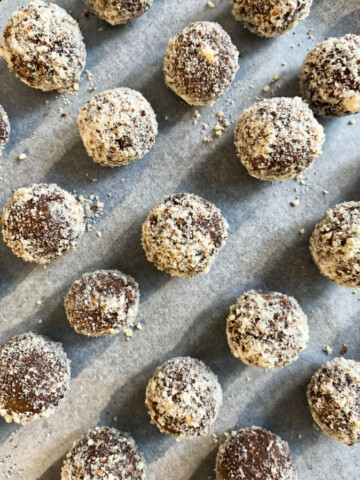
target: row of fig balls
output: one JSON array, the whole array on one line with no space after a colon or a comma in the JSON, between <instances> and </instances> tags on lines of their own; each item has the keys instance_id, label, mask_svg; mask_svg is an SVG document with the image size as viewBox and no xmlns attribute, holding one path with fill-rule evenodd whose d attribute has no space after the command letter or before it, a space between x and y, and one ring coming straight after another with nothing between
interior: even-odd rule
<instances>
[{"instance_id":1,"label":"row of fig balls","mask_svg":"<svg viewBox=\"0 0 360 480\"><path fill-rule=\"evenodd\" d=\"M262 180L294 178L309 167L321 151L324 140L323 130L307 105L319 115L340 117L360 112L360 38L353 34L337 39L330 39L316 46L304 59L300 89L306 104L299 98L281 98L262 101L247 109L239 118L235 135L237 153L250 174ZM4 30L1 53L11 70L28 85L45 91L71 88L78 82L85 63L85 46L77 24L61 7L36 1L14 13ZM167 197L152 210L143 226L142 241L147 256L161 271L189 278L209 270L227 236L227 222L214 205L192 194L178 194ZM0 413L6 420L24 424L52 413L69 387L70 365L61 346L41 336L28 333L13 338L0 348ZM232 306L227 321L228 343L233 354L249 365L271 368L283 367L295 361L308 340L307 319L295 299L276 292L248 291ZM55 185L38 184L16 191L3 211L3 237L14 253L28 261L47 264L74 248L85 227L82 207L70 194ZM191 438L208 433L220 409L222 394L217 378L205 364L189 357L179 357L167 361L156 370L146 389L146 401L152 421L163 432L178 438ZM120 166L143 157L153 145L157 132L157 122L151 106L140 93L129 89L115 89L95 95L80 111L78 125L86 150L93 159L103 165ZM164 64L166 84L190 105L213 104L229 89L238 68L238 52L225 31L215 22L196 22L169 41ZM64 300L69 323L79 333L92 336L114 334L134 325L139 299L138 284L129 276L114 270L101 270L84 275L73 284ZM360 402L360 363L338 358L320 368L308 386L307 395L312 415L325 433L348 445L360 444L360 420L358 410ZM67 455L62 471L62 480L107 477L145 479L145 462L131 436L106 427L98 427L82 436ZM360 202L348 202L331 208L316 227L311 239L311 251L320 271L340 285L355 287L360 286ZM232 432L219 450L216 463L217 480L227 480L235 476L257 478L297 478L287 443L271 433L256 426ZM261 15L250 1L233 0L235 17L254 33L269 37L285 33L308 15L312 0L268 2ZM141 0L112 5L94 0L87 0L95 14L113 24L124 23L139 16L151 6L152 0ZM0 149L4 148L10 132L8 117L0 108Z\"/></svg>"}]
</instances>

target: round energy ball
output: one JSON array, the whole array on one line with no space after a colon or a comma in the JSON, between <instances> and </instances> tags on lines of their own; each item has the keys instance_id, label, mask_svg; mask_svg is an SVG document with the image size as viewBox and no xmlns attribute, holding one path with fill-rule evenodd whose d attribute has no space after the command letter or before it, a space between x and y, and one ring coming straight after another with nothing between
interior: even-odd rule
<instances>
[{"instance_id":1,"label":"round energy ball","mask_svg":"<svg viewBox=\"0 0 360 480\"><path fill-rule=\"evenodd\" d=\"M306 316L295 299L277 292L268 292L251 290L242 295L230 309L230 314L227 319L227 333L228 343L233 355L248 365L270 368L283 367L293 362L298 358L298 354L305 348L308 340L308 325Z\"/></svg>"},{"instance_id":2,"label":"round energy ball","mask_svg":"<svg viewBox=\"0 0 360 480\"><path fill-rule=\"evenodd\" d=\"M55 260L67 252L75 248L78 240L82 235L85 229L83 206L69 193L54 184L34 184L26 188L21 188L16 191L3 209L2 224L2 232L4 240L12 250L14 254L22 258L26 261L45 264Z\"/></svg>"},{"instance_id":3,"label":"round energy ball","mask_svg":"<svg viewBox=\"0 0 360 480\"><path fill-rule=\"evenodd\" d=\"M113 25L123 24L136 19L145 13L151 6L153 0L85 0L95 15Z\"/></svg>"},{"instance_id":4,"label":"round energy ball","mask_svg":"<svg viewBox=\"0 0 360 480\"><path fill-rule=\"evenodd\" d=\"M310 240L310 248L313 258L321 273L329 278L339 285L352 288L356 288L360 287L360 202L347 202L337 205L326 212L324 217L316 226Z\"/></svg>"},{"instance_id":5,"label":"round energy ball","mask_svg":"<svg viewBox=\"0 0 360 480\"><path fill-rule=\"evenodd\" d=\"M278 180L282 181L293 178L310 167L315 159L322 154L322 148L325 138L323 128L314 117L309 107L299 97L291 98L281 97L260 101L244 111L238 119L235 134L235 144L238 156L250 175L261 180Z\"/></svg>"},{"instance_id":6,"label":"round energy ball","mask_svg":"<svg viewBox=\"0 0 360 480\"><path fill-rule=\"evenodd\" d=\"M67 317L71 326L78 333L85 335L96 337L106 335L113 335L133 326L138 309L139 299L139 291L138 286L133 278L116 270L99 270L92 273L86 273L79 280L75 281L69 290L65 298L64 304Z\"/></svg>"},{"instance_id":7,"label":"round energy ball","mask_svg":"<svg viewBox=\"0 0 360 480\"><path fill-rule=\"evenodd\" d=\"M165 80L167 85L178 95L190 105L200 105L213 104L229 89L238 68L238 61L239 55L229 36L219 24L211 22L197 22L190 25L169 41L166 52L164 64Z\"/></svg>"},{"instance_id":8,"label":"round energy ball","mask_svg":"<svg viewBox=\"0 0 360 480\"><path fill-rule=\"evenodd\" d=\"M150 104L139 92L126 88L119 88L99 93L90 99L79 112L77 122L82 140L88 154L96 162L104 166L116 167L125 165L143 157L151 148L158 132L158 126L155 114Z\"/></svg>"},{"instance_id":9,"label":"round energy ball","mask_svg":"<svg viewBox=\"0 0 360 480\"><path fill-rule=\"evenodd\" d=\"M66 89L74 86L79 80L85 65L86 51L82 35L77 23L65 10L53 3L46 4L37 0L24 7L20 7L8 20L2 35L2 48L0 52L8 64L9 69L27 85L45 91Z\"/></svg>"},{"instance_id":10,"label":"round energy ball","mask_svg":"<svg viewBox=\"0 0 360 480\"><path fill-rule=\"evenodd\" d=\"M189 278L209 271L221 247L226 243L228 223L222 216L219 209L209 202L193 194L180 193L165 197L162 202L158 203L149 214L142 228L142 243L148 260L156 265L159 270L165 271L173 276L182 276Z\"/></svg>"},{"instance_id":11,"label":"round energy ball","mask_svg":"<svg viewBox=\"0 0 360 480\"><path fill-rule=\"evenodd\" d=\"M307 390L307 396L311 412L314 419L324 432L336 440L350 446L352 446L360 443L360 363L355 361L342 358L336 358L321 367L312 378Z\"/></svg>"},{"instance_id":12,"label":"round energy ball","mask_svg":"<svg viewBox=\"0 0 360 480\"><path fill-rule=\"evenodd\" d=\"M47 417L52 414L63 398L70 384L70 363L60 343L56 343L47 338L30 332L13 338L0 347L0 414L9 422L25 424L42 417Z\"/></svg>"},{"instance_id":13,"label":"round energy ball","mask_svg":"<svg viewBox=\"0 0 360 480\"><path fill-rule=\"evenodd\" d=\"M68 453L64 462L61 474L61 480L102 480L106 479L111 480L145 480L145 461L134 440L129 434L123 433L113 428L105 427L98 427L85 433L78 441L74 443L73 447Z\"/></svg>"},{"instance_id":14,"label":"round energy ball","mask_svg":"<svg viewBox=\"0 0 360 480\"><path fill-rule=\"evenodd\" d=\"M327 117L338 117L360 113L360 36L350 34L340 38L331 38L319 44L308 53L303 62L301 78L301 91L304 99L315 113Z\"/></svg>"},{"instance_id":15,"label":"round energy ball","mask_svg":"<svg viewBox=\"0 0 360 480\"><path fill-rule=\"evenodd\" d=\"M6 113L1 104L0 105L0 157L2 154L2 152L6 145L9 138L10 132L10 125L8 117Z\"/></svg>"},{"instance_id":16,"label":"round energy ball","mask_svg":"<svg viewBox=\"0 0 360 480\"><path fill-rule=\"evenodd\" d=\"M298 22L306 18L309 14L311 5L313 0L233 0L233 14L236 20L240 21L247 28L253 33L259 36L266 37L276 37L286 33L297 26Z\"/></svg>"},{"instance_id":17,"label":"round energy ball","mask_svg":"<svg viewBox=\"0 0 360 480\"><path fill-rule=\"evenodd\" d=\"M219 448L216 461L216 476L217 480L251 479L271 480L296 480L298 479L292 459L288 444L279 437L268 431L259 427L251 427L232 432L225 442Z\"/></svg>"},{"instance_id":18,"label":"round energy ball","mask_svg":"<svg viewBox=\"0 0 360 480\"><path fill-rule=\"evenodd\" d=\"M209 431L216 418L222 402L222 391L216 375L201 361L188 357L178 357L169 360L157 368L146 389L146 402L152 422L157 425L160 431L173 436L178 439L189 439L201 435L206 435Z\"/></svg>"}]
</instances>

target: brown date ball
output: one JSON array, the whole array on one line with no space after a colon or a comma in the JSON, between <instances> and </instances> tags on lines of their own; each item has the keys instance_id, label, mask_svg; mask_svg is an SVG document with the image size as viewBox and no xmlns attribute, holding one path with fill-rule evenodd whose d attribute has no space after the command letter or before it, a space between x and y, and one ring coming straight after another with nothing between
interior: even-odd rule
<instances>
[{"instance_id":1,"label":"brown date ball","mask_svg":"<svg viewBox=\"0 0 360 480\"><path fill-rule=\"evenodd\" d=\"M213 104L229 89L237 71L239 54L230 37L219 24L211 22L197 22L190 25L169 41L166 52L164 64L165 80L167 85L178 95L190 105L199 105Z\"/></svg>"},{"instance_id":2,"label":"brown date ball","mask_svg":"<svg viewBox=\"0 0 360 480\"><path fill-rule=\"evenodd\" d=\"M209 271L226 239L228 225L226 220L222 217L219 209L209 202L193 194L180 193L171 195L166 197L152 209L142 227L142 243L148 260L155 264L157 268L174 276L181 276L189 278Z\"/></svg>"},{"instance_id":3,"label":"brown date ball","mask_svg":"<svg viewBox=\"0 0 360 480\"><path fill-rule=\"evenodd\" d=\"M8 141L10 133L10 125L8 117L4 109L0 103L0 157L2 154L3 150L5 147Z\"/></svg>"},{"instance_id":4,"label":"brown date ball","mask_svg":"<svg viewBox=\"0 0 360 480\"><path fill-rule=\"evenodd\" d=\"M68 89L78 83L85 65L86 53L85 45L78 24L65 10L53 3L45 3L37 0L15 11L9 18L2 35L2 46L0 53L6 61L10 70L25 83L30 86L44 91Z\"/></svg>"},{"instance_id":5,"label":"brown date ball","mask_svg":"<svg viewBox=\"0 0 360 480\"><path fill-rule=\"evenodd\" d=\"M169 360L157 368L146 389L146 402L152 422L158 427L161 432L171 435L178 439L189 439L201 435L206 435L209 431L217 416L222 402L222 391L216 375L201 361L188 357L178 357Z\"/></svg>"},{"instance_id":6,"label":"brown date ball","mask_svg":"<svg viewBox=\"0 0 360 480\"><path fill-rule=\"evenodd\" d=\"M309 168L317 157L322 154L322 147L325 140L323 128L314 117L312 112L305 102L299 97L292 98L280 97L260 101L244 111L238 119L235 134L235 145L238 156L250 175L261 180L278 180L282 181L293 178Z\"/></svg>"},{"instance_id":7,"label":"brown date ball","mask_svg":"<svg viewBox=\"0 0 360 480\"><path fill-rule=\"evenodd\" d=\"M301 91L304 99L315 113L327 117L338 117L360 113L360 36L349 34L340 38L331 38L319 44L309 52L303 61L301 79Z\"/></svg>"},{"instance_id":8,"label":"brown date ball","mask_svg":"<svg viewBox=\"0 0 360 480\"><path fill-rule=\"evenodd\" d=\"M150 104L140 92L126 88L118 88L99 93L93 97L80 109L77 121L81 138L89 156L96 162L104 166L116 167L126 165L144 156L153 147L158 130L156 116Z\"/></svg>"},{"instance_id":9,"label":"brown date ball","mask_svg":"<svg viewBox=\"0 0 360 480\"><path fill-rule=\"evenodd\" d=\"M100 18L106 21L112 25L124 24L128 22L136 19L142 15L151 7L153 0L85 0L85 2L92 10L92 12Z\"/></svg>"},{"instance_id":10,"label":"brown date ball","mask_svg":"<svg viewBox=\"0 0 360 480\"><path fill-rule=\"evenodd\" d=\"M347 445L352 446L360 443L360 362L343 358L337 358L322 366L313 376L307 390L307 396L311 412L314 419L324 432L334 439Z\"/></svg>"},{"instance_id":11,"label":"brown date ball","mask_svg":"<svg viewBox=\"0 0 360 480\"><path fill-rule=\"evenodd\" d=\"M139 291L138 286L133 278L116 270L99 270L94 272L85 274L78 280L73 283L66 296L64 303L67 317L71 326L76 332L81 334L95 337L107 335L113 335L133 326L138 309L139 299Z\"/></svg>"},{"instance_id":12,"label":"brown date ball","mask_svg":"<svg viewBox=\"0 0 360 480\"><path fill-rule=\"evenodd\" d=\"M347 202L337 205L326 212L324 217L316 226L310 240L310 248L313 258L321 273L326 276L339 285L351 288L356 288L360 287L360 202Z\"/></svg>"},{"instance_id":13,"label":"brown date ball","mask_svg":"<svg viewBox=\"0 0 360 480\"><path fill-rule=\"evenodd\" d=\"M22 258L26 261L45 264L55 260L76 247L77 241L82 235L85 229L84 210L80 203L69 193L54 184L34 184L26 188L21 188L16 191L3 209L2 224L2 231L4 240L12 250L14 254Z\"/></svg>"},{"instance_id":14,"label":"brown date ball","mask_svg":"<svg viewBox=\"0 0 360 480\"><path fill-rule=\"evenodd\" d=\"M285 34L297 26L298 22L306 18L309 14L313 0L233 0L233 14L236 20L240 21L247 28L253 33L259 36L270 38Z\"/></svg>"},{"instance_id":15,"label":"brown date ball","mask_svg":"<svg viewBox=\"0 0 360 480\"><path fill-rule=\"evenodd\" d=\"M13 338L0 347L0 413L7 422L26 424L39 418L51 415L62 400L69 387L70 379L70 363L60 343L56 343L47 338L30 332Z\"/></svg>"},{"instance_id":16,"label":"brown date ball","mask_svg":"<svg viewBox=\"0 0 360 480\"><path fill-rule=\"evenodd\" d=\"M257 479L262 480L298 480L288 444L279 437L270 432L259 427L251 427L232 432L225 442L219 448L216 461L216 476L217 480Z\"/></svg>"},{"instance_id":17,"label":"brown date ball","mask_svg":"<svg viewBox=\"0 0 360 480\"><path fill-rule=\"evenodd\" d=\"M308 325L306 316L294 298L277 292L268 292L251 290L242 295L230 309L230 314L227 320L227 335L229 346L233 355L248 365L270 368L284 367L297 360L299 354L306 346L308 339Z\"/></svg>"},{"instance_id":18,"label":"brown date ball","mask_svg":"<svg viewBox=\"0 0 360 480\"><path fill-rule=\"evenodd\" d=\"M64 462L61 474L61 480L145 480L145 461L134 440L129 434L123 433L113 428L105 427L98 427L85 433L78 441L74 442L73 448L69 451Z\"/></svg>"}]
</instances>

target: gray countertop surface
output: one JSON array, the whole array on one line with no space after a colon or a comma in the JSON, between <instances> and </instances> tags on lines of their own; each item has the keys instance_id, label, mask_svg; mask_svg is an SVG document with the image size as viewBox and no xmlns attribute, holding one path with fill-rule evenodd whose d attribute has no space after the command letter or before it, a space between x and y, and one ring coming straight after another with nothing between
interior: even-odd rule
<instances>
[{"instance_id":1,"label":"gray countertop surface","mask_svg":"<svg viewBox=\"0 0 360 480\"><path fill-rule=\"evenodd\" d=\"M103 214L80 242L78 249L46 268L26 263L14 256L1 239L0 244L0 342L30 330L62 342L72 364L71 388L65 400L53 416L22 427L0 421L0 478L15 480L59 480L63 457L83 431L96 425L110 425L131 433L146 456L148 480L206 480L214 477L216 448L211 435L190 441L177 442L151 426L144 402L145 387L156 366L172 356L191 355L204 360L219 377L225 401L212 431L219 435L238 426L260 425L288 440L300 480L358 480L360 468L359 447L350 448L337 443L315 428L306 402L305 388L316 368L339 354L344 343L350 349L345 357L360 360L360 293L337 286L319 274L307 248L312 230L327 208L345 200L359 200L360 119L350 126L349 119L321 120L327 136L323 155L304 176L305 186L291 180L284 183L261 182L250 177L237 159L233 143L233 129L237 116L258 97L298 95L301 62L308 50L327 37L359 32L360 10L359 0L315 0L309 17L288 35L272 40L257 38L232 18L230 0L213 0L216 8L208 9L206 0L155 0L151 10L136 22L114 28L93 16L84 18L85 5L79 0L59 0L59 4L79 20L87 48L87 68L93 75L90 82L84 73L77 95L45 93L28 88L9 72L4 60L0 58L0 102L11 117L11 139L0 161L0 207L6 203L13 190L37 181L54 182L64 188L87 196L94 192L104 204ZM141 224L154 204L169 193L191 191L216 204L230 223L229 238L209 274L190 280L169 277L147 262L140 243ZM309 318L310 343L297 362L276 372L247 366L231 356L225 337L225 320L230 306L243 292L251 288L273 289L296 297ZM189 23L200 20L218 21L228 32L241 53L240 68L230 91L212 107L199 108L201 116L193 125L195 108L186 105L165 86L162 71L163 58L168 40ZM125 85L138 90L151 102L159 122L159 134L152 150L141 160L119 169L102 168L88 157L80 139L76 123L78 109L91 97L90 84L96 92ZM134 276L140 285L141 299L139 318L144 324L143 331L136 331L128 343L122 335L92 340L76 334L67 323L62 300L71 283L83 273L99 268L116 268ZM202 123L214 128L219 110L232 122L228 132L212 143L203 143ZM0 1L0 30L15 7L25 3L17 0ZM289 204L297 195L300 203L295 209ZM333 353L326 356L322 347L331 346ZM16 161L20 152L28 155L23 162ZM282 78L272 85L270 80L280 73ZM262 92L265 85L271 85L269 93Z\"/></svg>"}]
</instances>

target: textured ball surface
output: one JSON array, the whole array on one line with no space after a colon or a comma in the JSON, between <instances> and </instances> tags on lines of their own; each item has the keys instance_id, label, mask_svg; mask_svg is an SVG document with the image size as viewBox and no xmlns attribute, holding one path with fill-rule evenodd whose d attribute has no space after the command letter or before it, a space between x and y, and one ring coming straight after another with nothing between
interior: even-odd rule
<instances>
[{"instance_id":1,"label":"textured ball surface","mask_svg":"<svg viewBox=\"0 0 360 480\"><path fill-rule=\"evenodd\" d=\"M220 446L216 461L216 476L217 480L232 480L249 479L253 480L257 479L266 480L296 480L298 479L289 449L288 444L279 437L270 432L258 427L251 427L232 432L226 441Z\"/></svg>"},{"instance_id":2,"label":"textured ball surface","mask_svg":"<svg viewBox=\"0 0 360 480\"><path fill-rule=\"evenodd\" d=\"M182 276L191 278L199 274L208 272L226 239L228 225L225 219L221 216L221 212L211 203L193 194L175 194L166 197L150 212L142 227L142 242L148 260L156 265L158 269L165 271L174 276Z\"/></svg>"},{"instance_id":3,"label":"textured ball surface","mask_svg":"<svg viewBox=\"0 0 360 480\"><path fill-rule=\"evenodd\" d=\"M314 260L322 274L328 277L336 283L343 286L355 288L360 287L360 202L347 202L337 205L326 212L324 217L316 226L310 240L310 250Z\"/></svg>"},{"instance_id":4,"label":"textured ball surface","mask_svg":"<svg viewBox=\"0 0 360 480\"><path fill-rule=\"evenodd\" d=\"M25 424L42 417L47 417L52 414L63 398L70 382L70 364L61 345L42 336L31 333L27 333L15 337L4 344L0 349L0 414L9 422Z\"/></svg>"},{"instance_id":5,"label":"textured ball surface","mask_svg":"<svg viewBox=\"0 0 360 480\"><path fill-rule=\"evenodd\" d=\"M235 134L235 144L238 156L250 175L261 180L284 180L293 178L310 167L315 159L322 154L322 148L325 138L322 126L318 123L309 107L299 97L291 98L283 97L260 101L244 111L238 119Z\"/></svg>"},{"instance_id":6,"label":"textured ball surface","mask_svg":"<svg viewBox=\"0 0 360 480\"><path fill-rule=\"evenodd\" d=\"M77 23L65 10L53 3L46 4L40 1L35 1L25 6L20 8L9 18L2 35L2 45L1 54L7 62L9 69L25 83L30 86L45 91L66 89L74 86L79 80L85 65L86 51L82 35Z\"/></svg>"},{"instance_id":7,"label":"textured ball surface","mask_svg":"<svg viewBox=\"0 0 360 480\"><path fill-rule=\"evenodd\" d=\"M331 38L319 44L307 54L302 65L301 84L301 91L304 99L315 113L327 117L338 117L360 113L360 36L350 34L340 38Z\"/></svg>"},{"instance_id":8,"label":"textured ball surface","mask_svg":"<svg viewBox=\"0 0 360 480\"><path fill-rule=\"evenodd\" d=\"M90 430L74 443L73 447L67 455L61 473L61 480L145 480L145 461L132 437L113 428L105 427L96 427L96 429Z\"/></svg>"},{"instance_id":9,"label":"textured ball surface","mask_svg":"<svg viewBox=\"0 0 360 480\"><path fill-rule=\"evenodd\" d=\"M99 270L92 273L86 273L78 280L74 282L68 292L64 302L67 317L71 326L78 333L94 337L119 333L125 329L133 326L138 309L139 299L139 291L138 286L133 278L116 270Z\"/></svg>"},{"instance_id":10,"label":"textured ball surface","mask_svg":"<svg viewBox=\"0 0 360 480\"><path fill-rule=\"evenodd\" d=\"M334 360L322 366L315 374L312 378L307 390L307 396L311 412L313 417L316 422L323 430L327 434L338 441L350 446L360 443L360 363L355 361L342 358L335 358Z\"/></svg>"},{"instance_id":11,"label":"textured ball surface","mask_svg":"<svg viewBox=\"0 0 360 480\"><path fill-rule=\"evenodd\" d=\"M312 3L312 0L233 0L233 14L236 20L242 22L244 26L257 35L265 37L275 37L286 33L297 26L298 22L306 18L309 14Z\"/></svg>"},{"instance_id":12,"label":"textured ball surface","mask_svg":"<svg viewBox=\"0 0 360 480\"><path fill-rule=\"evenodd\" d=\"M8 117L6 113L1 104L0 105L0 157L2 154L2 152L6 145L8 141L10 133L10 125Z\"/></svg>"},{"instance_id":13,"label":"textured ball surface","mask_svg":"<svg viewBox=\"0 0 360 480\"><path fill-rule=\"evenodd\" d=\"M120 88L100 93L91 98L80 111L77 122L82 140L89 156L102 165L111 167L122 166L141 158L150 150L155 141L158 130L158 126L155 114L150 104L139 92L126 88Z\"/></svg>"},{"instance_id":14,"label":"textured ball surface","mask_svg":"<svg viewBox=\"0 0 360 480\"><path fill-rule=\"evenodd\" d=\"M100 18L105 20L112 25L124 24L137 18L144 14L151 6L153 0L85 0L86 2L91 8L94 14Z\"/></svg>"},{"instance_id":15,"label":"textured ball surface","mask_svg":"<svg viewBox=\"0 0 360 480\"><path fill-rule=\"evenodd\" d=\"M229 345L233 355L249 365L270 368L284 367L297 359L299 354L306 346L308 339L308 325L306 316L295 299L277 292L267 292L251 290L242 295L230 309L230 314L227 320L227 336Z\"/></svg>"},{"instance_id":16,"label":"textured ball surface","mask_svg":"<svg viewBox=\"0 0 360 480\"><path fill-rule=\"evenodd\" d=\"M229 36L219 24L211 22L197 22L190 25L169 41L166 52L164 66L166 84L178 95L190 105L198 105L213 104L229 89L238 68L238 59L239 55Z\"/></svg>"},{"instance_id":17,"label":"textured ball surface","mask_svg":"<svg viewBox=\"0 0 360 480\"><path fill-rule=\"evenodd\" d=\"M146 402L152 422L156 424L160 431L171 435L178 439L191 438L201 435L206 435L209 431L216 418L222 402L222 392L216 376L203 362L189 357L178 357L169 360L157 368L146 389Z\"/></svg>"},{"instance_id":18,"label":"textured ball surface","mask_svg":"<svg viewBox=\"0 0 360 480\"><path fill-rule=\"evenodd\" d=\"M2 231L4 240L16 255L27 261L42 264L48 263L55 260L70 250L75 248L79 237L83 234L85 227L83 207L72 195L54 184L34 184L29 187L17 189L3 210L2 223Z\"/></svg>"}]
</instances>

